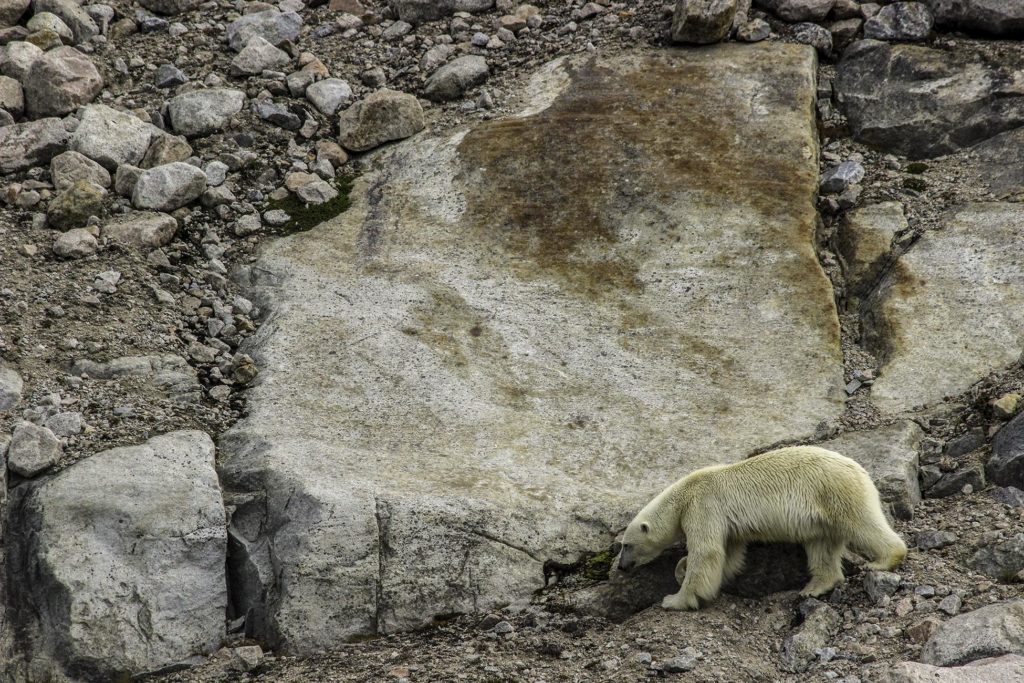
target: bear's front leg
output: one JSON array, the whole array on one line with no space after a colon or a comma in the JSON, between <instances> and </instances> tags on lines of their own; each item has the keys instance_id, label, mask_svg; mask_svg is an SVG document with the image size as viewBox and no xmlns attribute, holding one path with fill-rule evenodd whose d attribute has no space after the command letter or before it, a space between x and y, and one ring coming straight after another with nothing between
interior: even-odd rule
<instances>
[{"instance_id":1,"label":"bear's front leg","mask_svg":"<svg viewBox=\"0 0 1024 683\"><path fill-rule=\"evenodd\" d=\"M685 579L687 563L687 557L685 556L680 559L675 568L674 573L675 578L678 584L682 584Z\"/></svg>"},{"instance_id":2,"label":"bear's front leg","mask_svg":"<svg viewBox=\"0 0 1024 683\"><path fill-rule=\"evenodd\" d=\"M662 609L680 611L695 610L699 608L699 602L696 596L691 592L682 589L678 592L667 596L663 598L662 605Z\"/></svg>"}]
</instances>

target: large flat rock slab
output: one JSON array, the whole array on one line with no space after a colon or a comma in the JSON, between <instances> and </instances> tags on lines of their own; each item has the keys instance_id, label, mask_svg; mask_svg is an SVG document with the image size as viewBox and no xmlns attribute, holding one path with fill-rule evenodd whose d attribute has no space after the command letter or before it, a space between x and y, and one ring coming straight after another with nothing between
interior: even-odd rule
<instances>
[{"instance_id":1,"label":"large flat rock slab","mask_svg":"<svg viewBox=\"0 0 1024 683\"><path fill-rule=\"evenodd\" d=\"M1024 208L1023 204L994 202L965 205L946 214L940 229L925 234L897 263L871 296L862 312L865 340L882 359L881 375L872 388L872 400L884 411L899 411L940 401L943 397L959 394L992 371L1005 367L1019 360L1024 327Z\"/></svg>"},{"instance_id":2,"label":"large flat rock slab","mask_svg":"<svg viewBox=\"0 0 1024 683\"><path fill-rule=\"evenodd\" d=\"M605 548L644 501L692 468L740 458L765 443L813 433L816 425L840 411L841 358L833 293L812 249L817 146L813 114L815 57L806 46L766 44L561 60L538 71L527 90L536 96L520 115L441 137L418 136L378 156L376 169L357 180L350 210L332 222L273 244L249 274L255 291L273 312L251 350L264 370L249 396L249 416L223 440L222 476L235 507L230 568L252 633L291 650L314 650L360 634L416 626L438 614L479 610L527 598L543 584L542 563Z\"/></svg>"}]
</instances>

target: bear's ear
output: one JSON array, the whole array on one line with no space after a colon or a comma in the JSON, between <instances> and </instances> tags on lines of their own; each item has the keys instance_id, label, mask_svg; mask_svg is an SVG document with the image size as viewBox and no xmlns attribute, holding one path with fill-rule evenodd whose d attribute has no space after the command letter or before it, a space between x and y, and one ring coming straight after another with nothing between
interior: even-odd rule
<instances>
[{"instance_id":1,"label":"bear's ear","mask_svg":"<svg viewBox=\"0 0 1024 683\"><path fill-rule=\"evenodd\" d=\"M649 533L650 529L649 524L645 522L641 522L640 527L641 531L645 534Z\"/></svg>"}]
</instances>

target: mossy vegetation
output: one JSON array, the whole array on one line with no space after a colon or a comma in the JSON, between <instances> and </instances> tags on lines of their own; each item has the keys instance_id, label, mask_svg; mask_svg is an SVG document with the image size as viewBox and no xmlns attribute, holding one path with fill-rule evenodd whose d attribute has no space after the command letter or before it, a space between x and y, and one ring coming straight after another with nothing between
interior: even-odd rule
<instances>
[{"instance_id":1,"label":"mossy vegetation","mask_svg":"<svg viewBox=\"0 0 1024 683\"><path fill-rule=\"evenodd\" d=\"M306 231L345 212L351 206L350 195L356 176L352 175L339 175L335 181L334 185L338 192L337 196L333 199L318 205L306 205L297 197L291 193L282 200L269 200L265 210L284 210L290 217L289 223L274 229L273 232L280 234L289 234Z\"/></svg>"},{"instance_id":2,"label":"mossy vegetation","mask_svg":"<svg viewBox=\"0 0 1024 683\"><path fill-rule=\"evenodd\" d=\"M912 177L910 178L904 178L902 184L904 188L920 192L924 191L928 188L927 182L920 178Z\"/></svg>"},{"instance_id":3,"label":"mossy vegetation","mask_svg":"<svg viewBox=\"0 0 1024 683\"><path fill-rule=\"evenodd\" d=\"M612 564L615 560L616 554L610 550L599 552L585 560L582 570L582 574L587 578L596 581L603 581L608 579Z\"/></svg>"},{"instance_id":4,"label":"mossy vegetation","mask_svg":"<svg viewBox=\"0 0 1024 683\"><path fill-rule=\"evenodd\" d=\"M927 164L920 162L910 162L906 167L905 172L913 174L921 174L925 172L928 168Z\"/></svg>"}]
</instances>

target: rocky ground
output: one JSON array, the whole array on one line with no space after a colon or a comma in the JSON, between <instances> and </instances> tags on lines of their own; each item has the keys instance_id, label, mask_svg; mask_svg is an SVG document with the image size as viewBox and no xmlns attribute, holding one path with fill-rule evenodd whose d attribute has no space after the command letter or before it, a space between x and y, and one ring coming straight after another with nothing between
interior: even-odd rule
<instances>
[{"instance_id":1,"label":"rocky ground","mask_svg":"<svg viewBox=\"0 0 1024 683\"><path fill-rule=\"evenodd\" d=\"M435 132L517 111L531 73L556 56L667 47L674 7L663 2L400 2L336 0L329 4L160 0L80 4L68 0L0 0L0 173L0 446L10 442L1 476L14 502L32 481L52 477L101 452L178 430L201 430L215 439L246 414L245 391L261 370L239 347L258 330L264 313L231 274L254 261L263 244L343 212L348 189L374 147L425 129ZM802 601L791 590L746 598L728 595L699 614L672 614L650 607L620 623L559 608L592 582L577 577L542 592L529 609L453 618L426 630L345 644L329 654L298 659L260 650L231 624L226 647L196 669L170 674L167 680L629 680L665 676L698 681L879 680L905 660L950 665L1005 652L1024 654L1024 642L970 650L998 618L955 623L954 616L1022 596L1024 495L1020 493L1024 434L1015 396L1024 393L1019 317L1005 324L1019 340L964 367L962 387L922 400L909 415L924 431L919 445L923 499L896 528L915 547L898 577L856 575L822 604ZM739 40L805 42L819 50L818 115L823 181L817 249L839 303L847 398L842 416L819 429L818 440L895 422L872 392L877 370L892 352L865 335L863 305L903 252L943 225L948 211L969 202L1001 200L1010 205L1024 196L1020 170L1024 108L1020 87L1024 18L1012 8L986 15L938 1L880 6L844 0L773 0L716 23ZM955 91L887 112L868 111L861 74L889 68L893 89L930 70L984 89L960 109ZM903 81L898 63L919 57L852 45L857 38L921 44L948 58L922 57ZM382 88L395 116L381 124L373 107ZM12 680L33 679L31 667L3 672ZM19 576L8 571L8 597L19 589ZM5 648L12 616L0 611ZM5 543L21 530L0 524ZM902 120L916 117L917 130L902 127Z\"/></svg>"}]
</instances>

